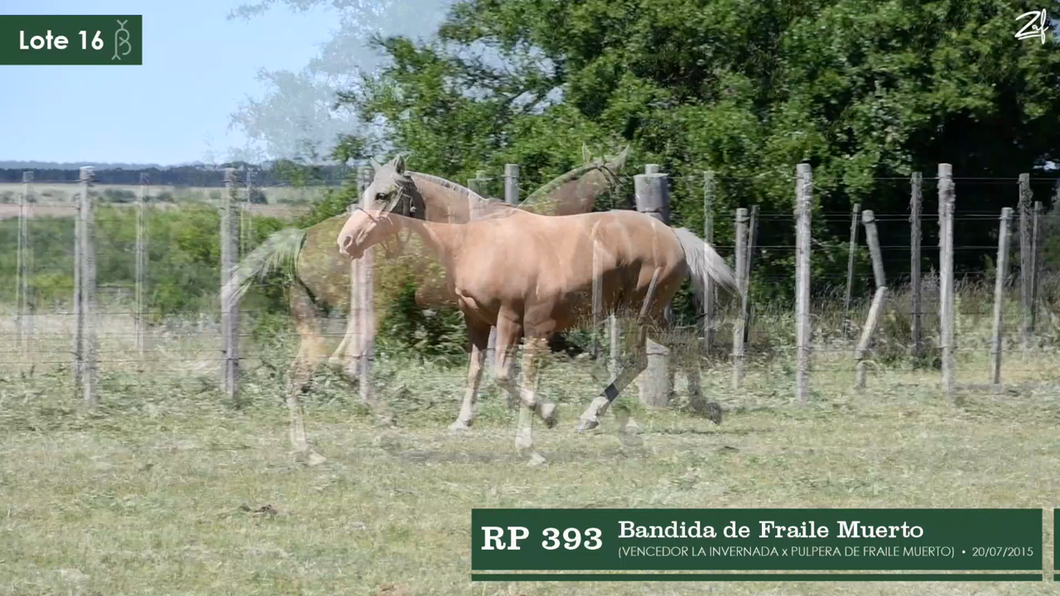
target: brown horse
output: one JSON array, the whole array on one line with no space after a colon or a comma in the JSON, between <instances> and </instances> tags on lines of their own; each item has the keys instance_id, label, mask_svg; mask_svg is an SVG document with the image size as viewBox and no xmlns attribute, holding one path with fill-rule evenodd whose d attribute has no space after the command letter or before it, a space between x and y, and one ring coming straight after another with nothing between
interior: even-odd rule
<instances>
[{"instance_id":1,"label":"brown horse","mask_svg":"<svg viewBox=\"0 0 1060 596\"><path fill-rule=\"evenodd\" d=\"M290 304L292 317L300 339L298 352L291 366L287 392L292 421L291 440L295 451L308 455L311 464L322 462L323 458L308 451L299 403L293 396L307 390L312 373L328 354L326 338L334 334L343 337L328 359L335 365L345 364L343 370L351 380L356 380L356 369L352 364L362 354L350 344L350 326L337 333L329 333L323 327L336 321L322 316L326 312L343 317L349 313L350 285L350 262L334 251L334 238L347 219L344 213L304 229L288 229L275 233L240 263L230 281L229 295L237 302L257 280L284 264L291 267ZM374 181L364 192L386 211L434 221L462 223L471 220L473 213L485 218L519 209L543 212L591 209L598 197L613 189L618 180L617 173L625 163L628 147L617 156L594 160L583 145L583 165L555 179L531 195L517 207L484 198L464 187L445 179L406 170L404 156L399 156L383 166L373 161L375 172ZM455 304L443 277L434 277L429 267L402 268L394 267L395 260L376 259L374 263L376 319L383 315L394 291L410 280L416 284L418 305L425 307ZM395 253L405 252L405 262L416 262L417 246L402 244ZM390 423L385 415L381 421Z\"/></svg>"},{"instance_id":2,"label":"brown horse","mask_svg":"<svg viewBox=\"0 0 1060 596\"><path fill-rule=\"evenodd\" d=\"M466 322L472 346L467 392L458 421L471 421L491 325L497 328L495 380L522 403L515 447L521 451L532 450L532 416L536 413L550 428L557 421L556 405L537 398L537 363L549 334L570 328L592 313L594 301L603 312L636 310L639 332L631 347L632 357L582 415L579 430L598 427L602 414L625 387L645 369L647 361L645 338L664 322L663 311L687 276L692 277L698 298L708 276L722 289L737 292L732 271L712 248L686 229L670 227L634 210L548 217L517 211L466 224L445 224L413 219L382 211L355 209L336 238L340 253L357 260L366 249L407 230L418 235L443 264ZM522 337L524 343L522 387L516 385L511 370L513 350Z\"/></svg>"}]
</instances>

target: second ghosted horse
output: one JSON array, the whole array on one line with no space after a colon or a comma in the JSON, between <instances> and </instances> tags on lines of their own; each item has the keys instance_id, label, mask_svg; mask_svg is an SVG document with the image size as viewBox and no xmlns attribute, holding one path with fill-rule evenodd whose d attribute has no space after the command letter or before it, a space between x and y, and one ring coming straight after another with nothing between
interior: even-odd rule
<instances>
[{"instance_id":1,"label":"second ghosted horse","mask_svg":"<svg viewBox=\"0 0 1060 596\"><path fill-rule=\"evenodd\" d=\"M329 354L333 364L343 364L347 377L356 378L354 363L361 355L350 340L349 324L336 348L329 350L326 339L330 335L321 328L327 321L323 314L332 313L341 318L348 316L351 290L350 263L334 249L334 238L347 219L343 213L308 228L282 230L272 235L238 265L229 282L228 294L237 302L260 279L271 271L288 265L293 276L289 288L291 313L299 338L299 347L291 367L287 392L292 425L291 440L296 452L308 453L310 463L322 462L323 458L307 451L304 427L294 422L302 419L298 400L291 397L306 390L313 371ZM474 215L487 218L516 209L549 215L590 211L598 198L615 189L628 154L628 147L614 157L595 158L582 146L583 165L555 178L515 207L495 200L488 200L460 185L438 177L406 170L404 156L398 156L383 166L373 161L376 176L365 193L373 196L383 211L431 221L461 223L470 221ZM374 266L376 319L382 317L396 290L411 282L417 287L416 303L423 308L453 303L444 276L436 276L430 267L398 268L392 260L375 259ZM407 256L415 260L416 246L405 246ZM370 335L378 325L377 320L372 320Z\"/></svg>"},{"instance_id":2,"label":"second ghosted horse","mask_svg":"<svg viewBox=\"0 0 1060 596\"><path fill-rule=\"evenodd\" d=\"M627 348L629 356L601 394L595 398L580 418L579 430L595 428L613 400L647 367L646 338L664 324L663 312L685 278L691 276L699 300L708 277L722 290L737 292L734 276L725 262L709 245L684 228L671 228L648 215L629 210L547 217L516 210L465 224L448 224L412 219L382 210L355 209L335 239L340 252L353 260L361 257L365 250L405 231L418 235L442 264L468 328L472 347L466 393L458 421L471 421L491 326L497 328L495 380L522 404L516 438L517 450L533 452L532 419L535 414L551 428L557 420L557 405L539 399L537 392L537 366L549 334L571 328L594 313L635 312L639 330ZM512 373L512 355L521 338L524 342L522 386L517 386Z\"/></svg>"}]
</instances>

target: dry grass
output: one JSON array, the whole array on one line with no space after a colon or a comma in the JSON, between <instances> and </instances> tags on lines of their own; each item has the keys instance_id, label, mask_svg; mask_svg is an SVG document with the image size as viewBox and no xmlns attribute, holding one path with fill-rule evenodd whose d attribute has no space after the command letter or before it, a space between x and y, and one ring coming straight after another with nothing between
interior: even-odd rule
<instances>
[{"instance_id":1,"label":"dry grass","mask_svg":"<svg viewBox=\"0 0 1060 596\"><path fill-rule=\"evenodd\" d=\"M374 429L345 381L324 372L307 401L310 438L329 462L313 469L297 464L289 454L281 387L289 346L264 343L244 379L246 406L237 411L216 393L216 375L207 367L163 367L136 374L133 366L103 365L100 411L82 412L66 371L40 364L30 376L9 365L0 375L0 594L373 594L807 594L995 594L1057 593L1054 584L774 583L767 582L712 584L470 583L470 510L474 507L1030 507L1057 507L1060 407L1055 353L1006 357L1005 392L963 391L956 403L939 395L937 372L896 365L869 377L869 389L855 394L850 351L818 346L809 405L792 404L793 370L784 349L748 368L746 391L733 393L727 364L705 374L706 389L727 411L722 426L683 413L635 410L642 434L623 441L610 427L586 436L574 435L571 422L600 388L585 363L556 357L543 372L542 391L563 405L560 428L537 431L538 446L548 463L530 469L514 452L514 419L495 387L487 387L474 433L451 437L443 427L455 417L464 372L381 361L377 371L378 392L399 410L398 430ZM959 359L961 381L985 379L985 353L971 349ZM190 362L208 363L214 342L201 335L194 346L170 336ZM117 352L127 323L114 322L110 347ZM1045 535L1051 545L1051 514L1047 513ZM687 397L679 385L676 404ZM635 386L624 397L635 403ZM1051 546L1043 560L1051 566Z\"/></svg>"}]
</instances>

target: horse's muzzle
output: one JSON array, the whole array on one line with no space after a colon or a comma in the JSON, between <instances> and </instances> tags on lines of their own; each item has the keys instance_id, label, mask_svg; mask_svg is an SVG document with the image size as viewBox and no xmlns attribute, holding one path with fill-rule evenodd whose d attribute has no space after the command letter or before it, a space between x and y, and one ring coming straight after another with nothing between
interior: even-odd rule
<instances>
[{"instance_id":1,"label":"horse's muzzle","mask_svg":"<svg viewBox=\"0 0 1060 596\"><path fill-rule=\"evenodd\" d=\"M354 247L354 239L352 235L348 234L341 236L338 242L340 253L352 259L357 259L362 255L363 251L359 250Z\"/></svg>"}]
</instances>

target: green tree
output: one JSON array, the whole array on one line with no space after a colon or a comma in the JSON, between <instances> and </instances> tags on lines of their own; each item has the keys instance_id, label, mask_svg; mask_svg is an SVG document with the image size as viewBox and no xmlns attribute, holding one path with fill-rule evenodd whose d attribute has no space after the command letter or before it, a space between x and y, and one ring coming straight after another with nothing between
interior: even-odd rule
<instances>
[{"instance_id":1,"label":"green tree","mask_svg":"<svg viewBox=\"0 0 1060 596\"><path fill-rule=\"evenodd\" d=\"M710 168L719 176L718 243L731 243L731 209L758 203L764 214L759 234L773 246L791 245L794 164L805 161L813 165L815 188L815 280L844 269L849 206L856 201L881 213L906 213L909 189L904 180L915 170L925 173L925 213L932 213L936 163L949 161L958 177L1009 177L1013 186L1002 193L995 186L958 182L958 211L992 212L1015 202L1015 177L1058 158L1057 118L1060 114L1060 57L1054 36L1046 43L1014 39L1018 15L1038 7L1011 0L943 0L925 3L902 0L711 0L469 0L456 4L435 37L421 42L397 36L376 39L375 44L389 59L388 65L339 100L367 121L386 123L381 135L350 138L348 146L360 151L390 147L411 151L417 168L459 180L482 168L498 171L504 162L522 163L528 187L570 166L581 144L633 142L632 164L657 162L675 179L671 198L674 223L702 229L700 172ZM766 249L756 263L764 280L790 280L791 251ZM985 219L959 229L961 244L987 245L996 223ZM907 229L880 225L884 244L906 244ZM897 275L908 268L907 254L892 252L886 265ZM962 250L957 263L966 270L981 265L980 253ZM756 291L786 293L785 285L769 283ZM932 226L925 226L925 247L934 242Z\"/></svg>"}]
</instances>

